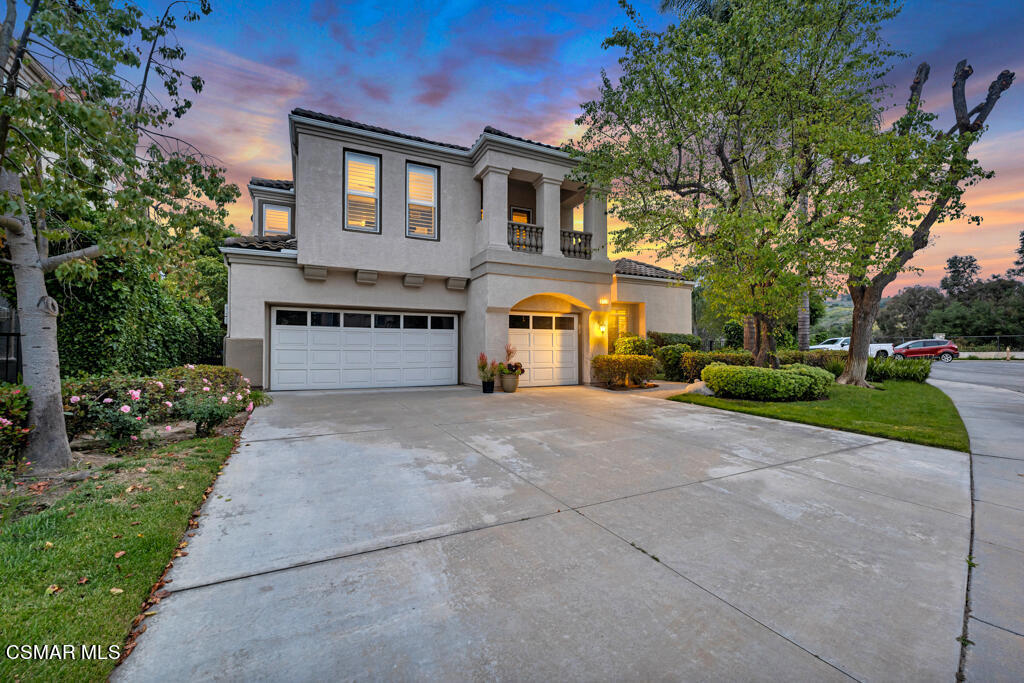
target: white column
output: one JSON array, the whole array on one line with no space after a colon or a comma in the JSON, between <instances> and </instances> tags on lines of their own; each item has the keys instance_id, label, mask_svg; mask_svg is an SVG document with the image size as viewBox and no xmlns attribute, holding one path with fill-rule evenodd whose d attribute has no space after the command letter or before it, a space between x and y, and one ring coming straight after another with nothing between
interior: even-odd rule
<instances>
[{"instance_id":1,"label":"white column","mask_svg":"<svg viewBox=\"0 0 1024 683\"><path fill-rule=\"evenodd\" d=\"M560 200L561 180L556 178L543 177L535 183L537 212L538 213L537 224L543 226L543 254L550 256L561 256L560 238L561 232L561 209Z\"/></svg>"},{"instance_id":2,"label":"white column","mask_svg":"<svg viewBox=\"0 0 1024 683\"><path fill-rule=\"evenodd\" d=\"M508 215L508 181L509 169L488 166L482 173L483 193L483 224L487 232L487 248L509 250L507 233Z\"/></svg>"},{"instance_id":3,"label":"white column","mask_svg":"<svg viewBox=\"0 0 1024 683\"><path fill-rule=\"evenodd\" d=\"M599 259L608 260L607 237L607 216L606 197L588 194L584 202L584 232L591 234L592 259Z\"/></svg>"}]
</instances>

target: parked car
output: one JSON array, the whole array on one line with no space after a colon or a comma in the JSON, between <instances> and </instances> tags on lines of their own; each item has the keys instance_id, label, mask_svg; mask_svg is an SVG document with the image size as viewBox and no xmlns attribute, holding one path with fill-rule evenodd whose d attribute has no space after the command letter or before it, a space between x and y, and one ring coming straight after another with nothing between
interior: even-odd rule
<instances>
[{"instance_id":1,"label":"parked car","mask_svg":"<svg viewBox=\"0 0 1024 683\"><path fill-rule=\"evenodd\" d=\"M844 337L840 338L834 338L825 340L819 344L810 346L809 349L814 350L848 350L850 343L850 337ZM869 345L869 356L880 358L885 358L895 353L892 344L885 344L880 343Z\"/></svg>"},{"instance_id":2,"label":"parked car","mask_svg":"<svg viewBox=\"0 0 1024 683\"><path fill-rule=\"evenodd\" d=\"M937 339L929 339L927 340L917 340L906 342L895 347L894 358L899 359L924 358L937 359L948 363L959 356L958 346L947 340Z\"/></svg>"}]
</instances>

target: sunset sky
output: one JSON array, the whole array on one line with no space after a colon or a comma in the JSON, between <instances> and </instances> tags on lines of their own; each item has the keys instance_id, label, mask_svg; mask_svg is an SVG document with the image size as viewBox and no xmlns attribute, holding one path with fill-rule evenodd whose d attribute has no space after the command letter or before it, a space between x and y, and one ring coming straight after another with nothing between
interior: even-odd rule
<instances>
[{"instance_id":1,"label":"sunset sky","mask_svg":"<svg viewBox=\"0 0 1024 683\"><path fill-rule=\"evenodd\" d=\"M619 53L602 50L601 41L628 20L615 2L566 0L556 3L521 3L517 6L472 1L380 3L316 0L312 2L214 2L214 13L196 24L181 23L177 36L189 53L185 68L204 77L207 87L176 131L222 161L230 180L243 187L243 198L233 207L230 220L240 232L249 232L251 207L244 186L251 176L291 178L286 116L293 107L304 107L438 140L470 145L486 125L556 145L572 136L580 103L595 97L601 67L613 70ZM1019 40L1024 30L1024 4L1018 0L908 0L902 14L888 27L887 36L894 47L913 53L890 78L902 101L916 64L929 61L932 76L925 90L926 106L947 121L952 118L949 87L955 62L966 57L976 70L967 87L970 107L980 100L990 81L1005 67L1018 73L1018 81L1002 98L989 120L989 131L974 152L995 177L968 191L968 209L985 218L981 227L953 222L938 227L935 243L911 262L925 272L902 275L886 294L910 284L937 284L950 254L974 254L986 275L1008 268L1024 219L1024 51ZM634 3L650 27L664 26L671 18L658 13L656 1ZM154 15L165 4L150 3Z\"/></svg>"}]
</instances>

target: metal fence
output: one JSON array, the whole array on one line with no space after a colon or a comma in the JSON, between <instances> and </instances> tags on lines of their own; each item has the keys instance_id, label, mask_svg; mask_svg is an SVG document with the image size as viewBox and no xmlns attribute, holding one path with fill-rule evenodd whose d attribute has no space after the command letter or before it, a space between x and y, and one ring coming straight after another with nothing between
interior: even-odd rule
<instances>
[{"instance_id":1,"label":"metal fence","mask_svg":"<svg viewBox=\"0 0 1024 683\"><path fill-rule=\"evenodd\" d=\"M21 373L21 354L20 329L16 312L10 308L0 307L0 381L13 383L19 381Z\"/></svg>"}]
</instances>

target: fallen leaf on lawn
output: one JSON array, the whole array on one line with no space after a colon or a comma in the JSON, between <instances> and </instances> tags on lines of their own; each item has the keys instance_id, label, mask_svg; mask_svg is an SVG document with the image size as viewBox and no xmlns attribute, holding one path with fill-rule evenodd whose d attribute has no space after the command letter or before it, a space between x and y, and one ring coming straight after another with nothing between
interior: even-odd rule
<instances>
[{"instance_id":1,"label":"fallen leaf on lawn","mask_svg":"<svg viewBox=\"0 0 1024 683\"><path fill-rule=\"evenodd\" d=\"M120 534L115 534L111 537L115 539L122 538L122 535Z\"/></svg>"},{"instance_id":2,"label":"fallen leaf on lawn","mask_svg":"<svg viewBox=\"0 0 1024 683\"><path fill-rule=\"evenodd\" d=\"M184 485L180 485L175 488L178 490L182 490L186 487Z\"/></svg>"},{"instance_id":3,"label":"fallen leaf on lawn","mask_svg":"<svg viewBox=\"0 0 1024 683\"><path fill-rule=\"evenodd\" d=\"M143 534L138 532L137 537L142 538L143 536Z\"/></svg>"},{"instance_id":4,"label":"fallen leaf on lawn","mask_svg":"<svg viewBox=\"0 0 1024 683\"><path fill-rule=\"evenodd\" d=\"M122 550L118 551L114 554L115 559L122 558L125 554L126 556L126 551Z\"/></svg>"},{"instance_id":5,"label":"fallen leaf on lawn","mask_svg":"<svg viewBox=\"0 0 1024 683\"><path fill-rule=\"evenodd\" d=\"M79 585L87 583L89 581L88 577L87 577L82 576L77 582Z\"/></svg>"},{"instance_id":6,"label":"fallen leaf on lawn","mask_svg":"<svg viewBox=\"0 0 1024 683\"><path fill-rule=\"evenodd\" d=\"M147 472L147 469L144 467L140 467L136 469L138 470L136 471L143 473Z\"/></svg>"},{"instance_id":7,"label":"fallen leaf on lawn","mask_svg":"<svg viewBox=\"0 0 1024 683\"><path fill-rule=\"evenodd\" d=\"M129 485L126 489L125 493L130 493L134 491L137 487L134 485Z\"/></svg>"},{"instance_id":8,"label":"fallen leaf on lawn","mask_svg":"<svg viewBox=\"0 0 1024 683\"><path fill-rule=\"evenodd\" d=\"M140 507L140 505L138 504L134 504L130 506L132 510L133 509L136 509Z\"/></svg>"},{"instance_id":9,"label":"fallen leaf on lawn","mask_svg":"<svg viewBox=\"0 0 1024 683\"><path fill-rule=\"evenodd\" d=\"M46 541L44 545L45 548L51 548L53 547L53 543L49 541Z\"/></svg>"},{"instance_id":10,"label":"fallen leaf on lawn","mask_svg":"<svg viewBox=\"0 0 1024 683\"><path fill-rule=\"evenodd\" d=\"M141 522L139 521L134 521L130 523L131 526L135 526L141 524Z\"/></svg>"},{"instance_id":11,"label":"fallen leaf on lawn","mask_svg":"<svg viewBox=\"0 0 1024 683\"><path fill-rule=\"evenodd\" d=\"M111 588L109 593L116 595L122 594L124 592L123 589L119 588Z\"/></svg>"},{"instance_id":12,"label":"fallen leaf on lawn","mask_svg":"<svg viewBox=\"0 0 1024 683\"><path fill-rule=\"evenodd\" d=\"M54 584L50 584L46 589L46 595L54 594L60 591L62 589L58 585Z\"/></svg>"},{"instance_id":13,"label":"fallen leaf on lawn","mask_svg":"<svg viewBox=\"0 0 1024 683\"><path fill-rule=\"evenodd\" d=\"M184 541L180 543L178 547L180 548L184 548L188 546L188 542L186 541Z\"/></svg>"},{"instance_id":14,"label":"fallen leaf on lawn","mask_svg":"<svg viewBox=\"0 0 1024 683\"><path fill-rule=\"evenodd\" d=\"M157 614L157 611L148 611L143 613L143 616L148 617L153 616Z\"/></svg>"},{"instance_id":15,"label":"fallen leaf on lawn","mask_svg":"<svg viewBox=\"0 0 1024 683\"><path fill-rule=\"evenodd\" d=\"M157 599L163 599L168 597L171 595L169 591L163 589L153 593L153 597Z\"/></svg>"}]
</instances>

